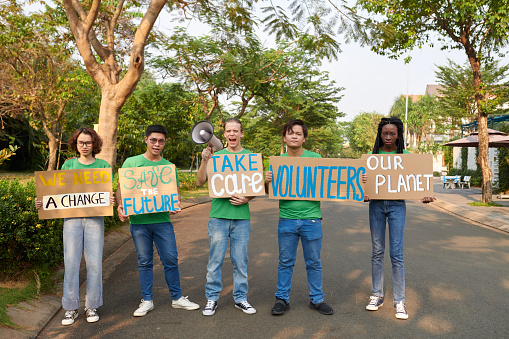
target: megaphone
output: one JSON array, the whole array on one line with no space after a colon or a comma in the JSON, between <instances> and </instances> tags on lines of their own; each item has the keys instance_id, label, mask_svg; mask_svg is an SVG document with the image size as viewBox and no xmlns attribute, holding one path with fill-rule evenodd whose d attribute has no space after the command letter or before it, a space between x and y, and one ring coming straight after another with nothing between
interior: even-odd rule
<instances>
[{"instance_id":1,"label":"megaphone","mask_svg":"<svg viewBox=\"0 0 509 339\"><path fill-rule=\"evenodd\" d=\"M221 141L214 135L214 130L213 125L208 121L204 120L199 122L194 125L191 131L191 138L194 143L198 144L202 144L206 143L210 146L214 148L214 152L223 149L223 145Z\"/></svg>"}]
</instances>

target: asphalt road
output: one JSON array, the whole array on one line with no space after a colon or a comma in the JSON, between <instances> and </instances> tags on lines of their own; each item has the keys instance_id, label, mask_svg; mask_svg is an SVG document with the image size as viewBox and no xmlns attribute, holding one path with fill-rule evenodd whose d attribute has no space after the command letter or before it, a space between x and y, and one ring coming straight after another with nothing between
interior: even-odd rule
<instances>
[{"instance_id":1,"label":"asphalt road","mask_svg":"<svg viewBox=\"0 0 509 339\"><path fill-rule=\"evenodd\" d=\"M135 251L131 241L120 250L129 251L128 258L118 265L104 287L104 306L99 309L100 322L89 324L81 313L75 325L64 327L59 324L64 312L59 313L42 333L41 338L349 338L428 338L432 337L455 338L509 338L509 234L469 223L434 207L415 202L408 202L404 252L406 268L406 301L409 320L396 320L392 300L392 282L388 248L385 263L386 302L377 312L365 311L371 291L370 241L367 203L322 203L324 237L322 249L323 278L326 300L334 309L334 315L324 316L309 308L305 267L300 248L295 269L290 301L291 310L281 316L271 316L270 310L274 302L278 259L277 232L278 202L258 197L251 203L252 228L249 252L250 260L248 268L250 289L248 299L258 312L254 315L247 315L234 308L232 293L232 264L227 258L222 268L224 288L215 316L205 317L201 312L172 309L160 262L155 257L154 299L155 309L146 316L137 318L131 316L140 301L140 292ZM206 302L204 288L209 245L207 237L207 222L210 203L189 208L173 219L178 242L181 282L184 294L203 308Z\"/></svg>"}]
</instances>

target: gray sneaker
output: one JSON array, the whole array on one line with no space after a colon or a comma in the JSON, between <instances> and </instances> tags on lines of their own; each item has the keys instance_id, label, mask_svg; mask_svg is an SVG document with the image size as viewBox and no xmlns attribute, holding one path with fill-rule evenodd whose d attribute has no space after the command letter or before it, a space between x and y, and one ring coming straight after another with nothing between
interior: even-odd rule
<instances>
[{"instance_id":1,"label":"gray sneaker","mask_svg":"<svg viewBox=\"0 0 509 339\"><path fill-rule=\"evenodd\" d=\"M92 322L96 322L99 320L99 316L97 313L96 309L91 309L85 308L85 310L87 318L87 322L92 323Z\"/></svg>"},{"instance_id":2,"label":"gray sneaker","mask_svg":"<svg viewBox=\"0 0 509 339\"><path fill-rule=\"evenodd\" d=\"M63 324L61 325L67 326L73 324L78 316L78 310L69 310L65 312L65 316L61 323Z\"/></svg>"},{"instance_id":3,"label":"gray sneaker","mask_svg":"<svg viewBox=\"0 0 509 339\"><path fill-rule=\"evenodd\" d=\"M405 304L401 301L395 305L396 309L396 318L405 320L408 319L408 314L406 311Z\"/></svg>"},{"instance_id":4,"label":"gray sneaker","mask_svg":"<svg viewBox=\"0 0 509 339\"><path fill-rule=\"evenodd\" d=\"M370 301L368 305L366 306L366 310L374 311L378 310L379 307L383 306L383 300L384 298L380 296L370 296Z\"/></svg>"},{"instance_id":5,"label":"gray sneaker","mask_svg":"<svg viewBox=\"0 0 509 339\"><path fill-rule=\"evenodd\" d=\"M214 315L217 308L217 302L212 300L207 300L206 306L202 312L203 315L206 316L210 316Z\"/></svg>"}]
</instances>

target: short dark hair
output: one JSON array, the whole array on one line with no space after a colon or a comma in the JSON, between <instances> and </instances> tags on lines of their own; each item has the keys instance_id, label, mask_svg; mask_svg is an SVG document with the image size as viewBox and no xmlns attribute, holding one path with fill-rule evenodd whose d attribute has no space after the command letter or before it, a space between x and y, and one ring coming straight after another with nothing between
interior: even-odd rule
<instances>
[{"instance_id":1,"label":"short dark hair","mask_svg":"<svg viewBox=\"0 0 509 339\"><path fill-rule=\"evenodd\" d=\"M226 124L229 123L233 122L236 123L240 124L241 128L241 133L243 130L243 126L241 121L237 118L228 118L224 123L223 128L226 129Z\"/></svg>"},{"instance_id":2,"label":"short dark hair","mask_svg":"<svg viewBox=\"0 0 509 339\"><path fill-rule=\"evenodd\" d=\"M165 137L166 138L168 134L167 130L164 127L164 126L156 124L157 125L151 125L147 127L146 132L146 137L148 137L153 133L160 133L164 135Z\"/></svg>"},{"instance_id":3,"label":"short dark hair","mask_svg":"<svg viewBox=\"0 0 509 339\"><path fill-rule=\"evenodd\" d=\"M308 132L308 130L306 126L302 120L300 119L293 119L289 121L283 126L283 131L282 133L283 137L286 136L287 133L293 131L293 126L297 125L302 126L304 137L305 138L307 138Z\"/></svg>"},{"instance_id":4,"label":"short dark hair","mask_svg":"<svg viewBox=\"0 0 509 339\"><path fill-rule=\"evenodd\" d=\"M92 155L94 156L100 153L102 149L103 142L101 138L93 128L87 127L82 127L77 129L68 140L68 146L75 152L79 153L77 146L77 139L81 133L90 135L92 138Z\"/></svg>"}]
</instances>

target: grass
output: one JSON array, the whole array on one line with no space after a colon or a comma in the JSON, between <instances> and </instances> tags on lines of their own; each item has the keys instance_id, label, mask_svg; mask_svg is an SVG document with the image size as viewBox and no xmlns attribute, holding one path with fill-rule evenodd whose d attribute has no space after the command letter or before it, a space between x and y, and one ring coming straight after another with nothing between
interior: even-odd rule
<instances>
[{"instance_id":1,"label":"grass","mask_svg":"<svg viewBox=\"0 0 509 339\"><path fill-rule=\"evenodd\" d=\"M4 327L19 328L19 326L12 322L9 317L7 313L7 307L10 305L16 305L22 302L30 300L38 297L39 293L36 281L29 282L25 281L19 282L8 282L2 283L0 285L0 327Z\"/></svg>"},{"instance_id":2,"label":"grass","mask_svg":"<svg viewBox=\"0 0 509 339\"><path fill-rule=\"evenodd\" d=\"M473 206L477 206L494 207L502 207L504 206L495 202L484 203L482 202L470 202L472 203L468 203L468 205Z\"/></svg>"},{"instance_id":3,"label":"grass","mask_svg":"<svg viewBox=\"0 0 509 339\"><path fill-rule=\"evenodd\" d=\"M181 191L181 198L182 200L199 197L206 196L210 195L209 194L209 191L207 187L203 187L202 189L201 187L193 190L184 191Z\"/></svg>"}]
</instances>

